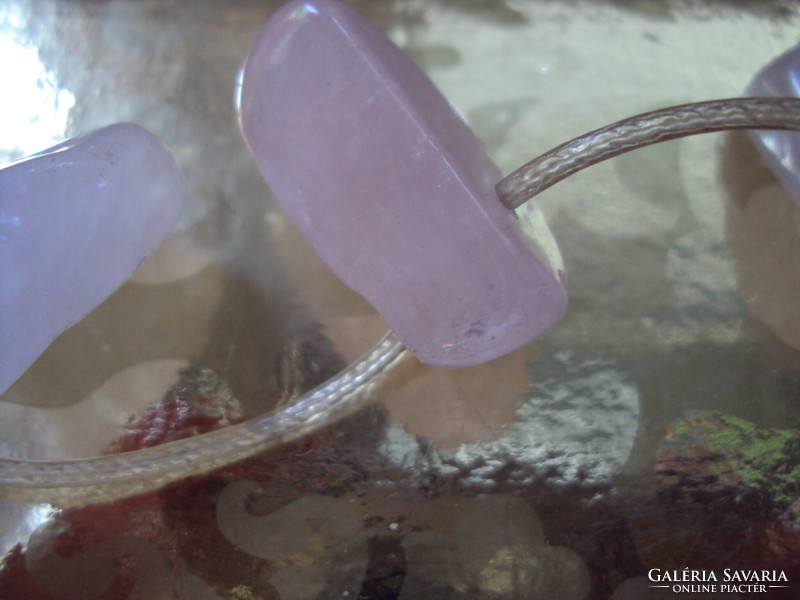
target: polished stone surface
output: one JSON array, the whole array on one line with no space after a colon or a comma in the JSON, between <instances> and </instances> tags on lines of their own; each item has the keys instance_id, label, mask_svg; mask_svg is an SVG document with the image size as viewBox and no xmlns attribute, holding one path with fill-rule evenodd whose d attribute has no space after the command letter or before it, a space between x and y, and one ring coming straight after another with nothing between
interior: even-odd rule
<instances>
[{"instance_id":1,"label":"polished stone surface","mask_svg":"<svg viewBox=\"0 0 800 600\"><path fill-rule=\"evenodd\" d=\"M570 303L565 318L543 337L500 360L464 369L436 369L409 360L379 391L380 401L352 418L282 449L121 502L73 508L0 499L0 597L33 600L138 600L142 598L299 600L336 598L439 600L747 598L746 593L658 593L647 576L650 569L714 568L721 580L725 568L784 569L792 587L751 595L766 600L799 598L798 504L786 498L794 490L800 422L800 210L743 134L686 138L600 164L544 192L537 203L556 234L570 278ZM303 390L373 345L387 327L371 307L327 269L276 203L243 144L231 98L239 68L261 27L282 2L265 0L106 0L0 0L0 50L3 81L13 81L16 95L0 94L0 156L9 161L110 122L137 122L158 135L176 157L186 177L187 203L165 245L100 307L63 334L0 399L0 456L57 459L93 457L176 405L162 400L178 387L187 403L200 386L188 387L182 372L191 365L225 383L194 405L197 412L238 402L228 421L263 414L282 396L278 380ZM764 65L796 44L800 17L795 0L571 0L567 1L353 0L354 5L414 59L467 119L504 173L560 142L620 118L670 104L738 95ZM158 436L192 424L179 419L147 429Z\"/></svg>"},{"instance_id":2,"label":"polished stone surface","mask_svg":"<svg viewBox=\"0 0 800 600\"><path fill-rule=\"evenodd\" d=\"M363 17L338 0L294 1L283 7L262 30L245 65L241 85L240 109L242 129L257 163L280 203L330 268L346 283L372 303L400 339L421 361L435 366L464 367L492 360L523 346L555 324L566 310L565 276L541 248L541 242L525 238L515 216L502 207L493 189L502 175L463 120L414 63Z\"/></svg>"},{"instance_id":3,"label":"polished stone surface","mask_svg":"<svg viewBox=\"0 0 800 600\"><path fill-rule=\"evenodd\" d=\"M788 131L753 131L751 135L764 158L798 203L800 203L800 133ZM747 88L746 93L752 96L777 96L796 97L800 96L800 46L795 46L766 65L756 76Z\"/></svg>"},{"instance_id":4,"label":"polished stone surface","mask_svg":"<svg viewBox=\"0 0 800 600\"><path fill-rule=\"evenodd\" d=\"M183 181L177 164L158 139L141 127L121 123L72 139L0 169L0 314L0 347L4 348L0 365L0 393L6 390L63 331L81 319L121 286L160 244L174 224L185 200Z\"/></svg>"}]
</instances>

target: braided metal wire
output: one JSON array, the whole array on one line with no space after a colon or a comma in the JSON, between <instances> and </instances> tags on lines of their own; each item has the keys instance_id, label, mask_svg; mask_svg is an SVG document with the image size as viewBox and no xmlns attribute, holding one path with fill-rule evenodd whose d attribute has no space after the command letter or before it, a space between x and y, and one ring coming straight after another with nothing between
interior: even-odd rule
<instances>
[{"instance_id":1,"label":"braided metal wire","mask_svg":"<svg viewBox=\"0 0 800 600\"><path fill-rule=\"evenodd\" d=\"M732 98L681 105L649 112L625 119L575 138L541 155L513 172L498 183L495 190L506 207L513 210L540 192L580 170L626 152L656 143L697 134L739 129L767 129L800 130L800 98Z\"/></svg>"},{"instance_id":2,"label":"braided metal wire","mask_svg":"<svg viewBox=\"0 0 800 600\"><path fill-rule=\"evenodd\" d=\"M289 442L335 422L363 407L374 400L377 386L392 364L402 356L405 348L390 332L366 355L330 381L289 405L252 420L198 436L132 452L84 459L57 461L40 461L0 459L0 496L26 501L38 501L70 506L111 500L154 489L187 476L208 471Z\"/></svg>"},{"instance_id":3,"label":"braided metal wire","mask_svg":"<svg viewBox=\"0 0 800 600\"><path fill-rule=\"evenodd\" d=\"M404 353L404 346L390 332L369 353L334 379L292 404L253 420L199 436L129 453L77 460L55 461L36 461L0 459L0 495L28 501L45 501L65 506L110 500L153 489L190 475L208 471L291 441L351 414L374 399L375 386ZM502 202L512 210L547 188L582 169L625 152L663 141L696 134L735 129L771 129L800 130L800 98L736 98L682 105L635 116L583 135L555 148L522 166L497 184L497 191Z\"/></svg>"}]
</instances>

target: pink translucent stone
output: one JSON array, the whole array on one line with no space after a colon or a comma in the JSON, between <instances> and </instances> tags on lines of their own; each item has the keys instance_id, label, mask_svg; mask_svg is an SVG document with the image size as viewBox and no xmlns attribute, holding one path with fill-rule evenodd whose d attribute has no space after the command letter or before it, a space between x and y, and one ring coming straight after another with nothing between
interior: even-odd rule
<instances>
[{"instance_id":1,"label":"pink translucent stone","mask_svg":"<svg viewBox=\"0 0 800 600\"><path fill-rule=\"evenodd\" d=\"M184 197L182 177L170 154L153 135L135 125L121 123L66 142L0 169L0 357L0 392L5 391L49 345L56 336L82 318L119 287L160 243L181 211Z\"/></svg>"},{"instance_id":2,"label":"pink translucent stone","mask_svg":"<svg viewBox=\"0 0 800 600\"><path fill-rule=\"evenodd\" d=\"M438 366L458 367L484 362L520 347L557 322L565 310L566 296L561 277L536 245L523 235L514 216L498 200L493 188L501 175L471 131L425 75L377 29L346 5L334 0L292 1L276 13L259 35L244 68L239 99L242 130L258 166L281 204L326 263L343 281L373 304L396 334L421 361Z\"/></svg>"},{"instance_id":3,"label":"pink translucent stone","mask_svg":"<svg viewBox=\"0 0 800 600\"><path fill-rule=\"evenodd\" d=\"M750 135L767 163L773 170L797 203L800 204L800 133L793 131L769 130L750 130ZM792 48L765 66L756 76L745 92L750 96L796 97L800 96L800 45Z\"/></svg>"}]
</instances>

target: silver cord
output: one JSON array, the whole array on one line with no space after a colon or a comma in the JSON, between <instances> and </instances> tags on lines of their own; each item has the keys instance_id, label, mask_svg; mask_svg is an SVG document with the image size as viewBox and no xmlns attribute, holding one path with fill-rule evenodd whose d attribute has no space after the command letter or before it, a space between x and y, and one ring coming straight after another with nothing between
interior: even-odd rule
<instances>
[{"instance_id":1,"label":"silver cord","mask_svg":"<svg viewBox=\"0 0 800 600\"><path fill-rule=\"evenodd\" d=\"M578 171L623 153L656 143L697 134L739 129L767 129L800 130L800 98L732 98L681 105L653 111L634 116L582 135L554 148L522 166L500 181L496 187L499 198L508 209L513 210L542 191Z\"/></svg>"},{"instance_id":2,"label":"silver cord","mask_svg":"<svg viewBox=\"0 0 800 600\"><path fill-rule=\"evenodd\" d=\"M0 496L28 502L48 502L63 507L105 502L151 490L188 476L209 471L290 442L336 422L372 402L378 386L393 364L403 356L405 347L389 332L374 348L335 377L291 404L245 422L201 435L131 452L84 459L49 461L0 459Z\"/></svg>"},{"instance_id":3,"label":"silver cord","mask_svg":"<svg viewBox=\"0 0 800 600\"><path fill-rule=\"evenodd\" d=\"M187 476L208 471L297 439L352 413L374 400L376 386L405 351L403 346L390 332L365 356L325 384L291 404L249 421L202 435L128 453L65 461L39 461L0 459L0 495L20 500L46 502L67 506L107 501L154 489ZM582 169L625 152L663 141L696 134L735 129L771 129L800 130L800 98L736 98L677 106L638 115L583 135L557 147L529 162L499 182L496 187L501 200L511 211L547 188Z\"/></svg>"}]
</instances>

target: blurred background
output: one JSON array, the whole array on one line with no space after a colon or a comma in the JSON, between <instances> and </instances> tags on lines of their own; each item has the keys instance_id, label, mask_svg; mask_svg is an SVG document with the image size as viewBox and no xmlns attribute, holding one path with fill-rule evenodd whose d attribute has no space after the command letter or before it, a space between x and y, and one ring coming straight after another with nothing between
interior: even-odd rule
<instances>
[{"instance_id":1,"label":"blurred background","mask_svg":"<svg viewBox=\"0 0 800 600\"><path fill-rule=\"evenodd\" d=\"M3 499L0 505L0 599L226 598L247 599L662 598L673 592L650 587L649 569L769 569L785 573L789 582L758 597L797 598L800 579L800 221L797 205L780 187L743 133L689 138L641 150L577 174L536 198L560 245L570 283L570 308L563 322L528 348L471 370L434 370L408 360L368 410L291 446L130 500L61 510L55 498L29 504ZM234 102L237 74L261 25L281 2L194 0L0 0L0 162L5 163L112 122L136 122L160 137L177 158L186 179L189 203L163 247L111 298L60 338L0 400L0 457L61 460L134 449L147 432L162 442L194 432L176 416L172 428L156 424L157 409L196 395L215 428L256 416L333 375L379 339L386 327L370 307L331 276L275 205L239 134ZM799 41L800 10L794 1L564 0L365 0L352 3L412 57L467 119L505 173L577 134L633 114L673 104L739 95L761 67ZM718 591L696 597L748 598L746 591Z\"/></svg>"}]
</instances>

